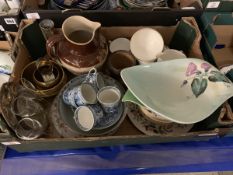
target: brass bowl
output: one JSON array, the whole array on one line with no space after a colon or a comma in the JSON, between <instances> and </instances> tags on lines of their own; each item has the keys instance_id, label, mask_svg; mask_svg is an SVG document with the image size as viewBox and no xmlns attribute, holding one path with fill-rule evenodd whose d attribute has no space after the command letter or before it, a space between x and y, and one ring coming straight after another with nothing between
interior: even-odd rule
<instances>
[{"instance_id":1,"label":"brass bowl","mask_svg":"<svg viewBox=\"0 0 233 175\"><path fill-rule=\"evenodd\" d=\"M60 75L60 79L59 79L57 84L52 87L48 88L45 89L43 86L43 88L37 84L33 82L33 76L32 72L34 72L37 68L38 64L38 60L36 61L34 61L25 66L25 67L21 74L21 82L24 87L29 90L41 97L50 97L56 95L60 90L66 83L67 81L67 77L63 69L60 65L53 61L49 60L40 60L42 61L51 62L49 63L57 67L58 70Z\"/></svg>"},{"instance_id":2,"label":"brass bowl","mask_svg":"<svg viewBox=\"0 0 233 175\"><path fill-rule=\"evenodd\" d=\"M45 89L46 89L50 88L54 86L58 83L61 78L61 75L58 69L60 68L57 65L53 64L53 62L46 60L42 60L37 63L37 69L34 70L33 74L32 78L33 76L33 81L36 85L41 87ZM54 74L55 78L54 80L46 81L48 82L43 81L43 79L39 72L39 68L40 69L44 67L51 67L52 69L52 73Z\"/></svg>"}]
</instances>

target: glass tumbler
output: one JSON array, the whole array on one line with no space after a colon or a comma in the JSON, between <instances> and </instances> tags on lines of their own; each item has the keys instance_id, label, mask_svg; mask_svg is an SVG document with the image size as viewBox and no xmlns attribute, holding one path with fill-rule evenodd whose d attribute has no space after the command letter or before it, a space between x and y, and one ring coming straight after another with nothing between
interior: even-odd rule
<instances>
[{"instance_id":1,"label":"glass tumbler","mask_svg":"<svg viewBox=\"0 0 233 175\"><path fill-rule=\"evenodd\" d=\"M31 98L27 96L18 96L12 101L11 108L12 113L18 118L18 122L15 128L15 132L18 137L24 140L31 140L37 138L42 135L47 127L48 124L46 114L41 100L35 98Z\"/></svg>"}]
</instances>

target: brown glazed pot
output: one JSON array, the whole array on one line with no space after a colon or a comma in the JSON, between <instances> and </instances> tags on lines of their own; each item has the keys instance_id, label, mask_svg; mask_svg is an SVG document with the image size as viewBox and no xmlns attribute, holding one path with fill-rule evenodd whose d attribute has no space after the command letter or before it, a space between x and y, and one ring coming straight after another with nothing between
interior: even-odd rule
<instances>
[{"instance_id":1,"label":"brown glazed pot","mask_svg":"<svg viewBox=\"0 0 233 175\"><path fill-rule=\"evenodd\" d=\"M73 16L68 18L63 22L62 27L62 34L51 36L47 41L47 51L49 56L54 60L58 59L64 67L68 69L71 72L75 74L79 74L88 72L92 67L98 68L102 66L106 59L108 52L108 48L106 40L100 33L98 29L101 27L101 24L97 22L93 22L81 16Z\"/></svg>"}]
</instances>

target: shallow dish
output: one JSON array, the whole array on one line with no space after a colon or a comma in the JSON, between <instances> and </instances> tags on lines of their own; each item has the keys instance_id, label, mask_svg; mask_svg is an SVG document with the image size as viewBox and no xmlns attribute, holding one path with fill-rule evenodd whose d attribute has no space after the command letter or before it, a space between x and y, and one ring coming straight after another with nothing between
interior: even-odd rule
<instances>
[{"instance_id":1,"label":"shallow dish","mask_svg":"<svg viewBox=\"0 0 233 175\"><path fill-rule=\"evenodd\" d=\"M141 114L138 106L134 104L130 103L128 105L128 113L127 113L130 120L136 128L146 135L175 135L184 134L190 131L193 126L193 124L186 124L168 123L159 123L161 122L156 123L152 122L146 118L144 118L142 114Z\"/></svg>"},{"instance_id":2,"label":"shallow dish","mask_svg":"<svg viewBox=\"0 0 233 175\"><path fill-rule=\"evenodd\" d=\"M162 62L159 62L146 65L142 65L124 69L121 73L121 77L134 96L145 106L150 110L156 113L160 116L177 123L186 124L190 124L198 122L206 118L228 99L233 96L233 83L217 69L205 61L203 60L192 58L188 59L179 59ZM128 98L123 97L125 102Z\"/></svg>"}]
</instances>

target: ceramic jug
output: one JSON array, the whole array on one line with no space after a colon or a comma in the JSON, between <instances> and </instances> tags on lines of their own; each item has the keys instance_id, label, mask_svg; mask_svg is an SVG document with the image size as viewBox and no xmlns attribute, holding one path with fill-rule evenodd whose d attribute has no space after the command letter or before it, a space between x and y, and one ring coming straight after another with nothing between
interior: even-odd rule
<instances>
[{"instance_id":1,"label":"ceramic jug","mask_svg":"<svg viewBox=\"0 0 233 175\"><path fill-rule=\"evenodd\" d=\"M101 27L101 24L97 22L93 22L81 16L71 16L64 21L62 25L62 34L55 35L48 38L47 43L47 51L49 56L53 59L59 60L63 66L71 72L75 74L79 74L88 72L92 67L98 68L102 66L106 59L108 53L108 49L106 40L101 34L98 29Z\"/></svg>"}]
</instances>

